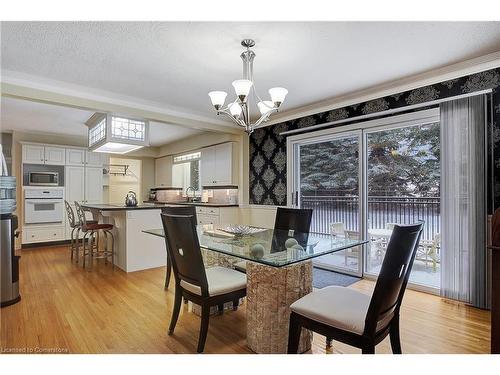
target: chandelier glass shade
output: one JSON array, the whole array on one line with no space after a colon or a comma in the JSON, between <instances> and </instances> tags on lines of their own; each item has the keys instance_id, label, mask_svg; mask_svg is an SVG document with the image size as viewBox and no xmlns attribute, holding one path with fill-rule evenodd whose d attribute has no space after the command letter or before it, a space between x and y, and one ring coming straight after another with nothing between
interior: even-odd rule
<instances>
[{"instance_id":1,"label":"chandelier glass shade","mask_svg":"<svg viewBox=\"0 0 500 375\"><path fill-rule=\"evenodd\" d=\"M263 123L268 120L271 114L277 111L284 101L288 91L284 88L280 87L276 87L269 89L269 93L271 100L262 100L257 93L253 78L253 61L255 57L255 53L250 48L254 46L255 42L251 39L245 39L240 43L247 49L240 56L243 61L243 79L233 81L232 85L235 91L236 99L224 107L227 93L223 91L212 91L208 93L212 104L218 115L222 114L229 117L237 126L243 127L246 132L250 134ZM250 96L254 100L260 113L260 118L252 123L250 118L249 101Z\"/></svg>"}]
</instances>

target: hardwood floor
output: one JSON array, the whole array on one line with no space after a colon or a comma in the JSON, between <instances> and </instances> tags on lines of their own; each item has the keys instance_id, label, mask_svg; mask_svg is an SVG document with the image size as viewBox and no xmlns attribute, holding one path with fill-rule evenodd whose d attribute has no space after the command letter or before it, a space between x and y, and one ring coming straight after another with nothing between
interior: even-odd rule
<instances>
[{"instance_id":1,"label":"hardwood floor","mask_svg":"<svg viewBox=\"0 0 500 375\"><path fill-rule=\"evenodd\" d=\"M63 246L23 250L21 261L21 288L22 300L18 304L1 309L0 352L31 350L79 353L196 353L200 319L188 311L184 304L174 336L167 336L167 329L173 304L173 290L163 291L165 269L161 268L126 274L117 268L113 271L109 264L99 263L90 272L70 261L68 248ZM489 353L490 343L490 313L435 296L408 290L403 303L401 319L401 332L403 353ZM229 311L220 316L211 316L205 353L251 353L246 346L246 326L244 304L237 312ZM357 349L335 342L327 353L360 353ZM324 337L315 334L312 353L325 353ZM373 282L363 280L350 287L370 293L373 287ZM376 348L376 353L391 353L390 345L387 339Z\"/></svg>"}]
</instances>

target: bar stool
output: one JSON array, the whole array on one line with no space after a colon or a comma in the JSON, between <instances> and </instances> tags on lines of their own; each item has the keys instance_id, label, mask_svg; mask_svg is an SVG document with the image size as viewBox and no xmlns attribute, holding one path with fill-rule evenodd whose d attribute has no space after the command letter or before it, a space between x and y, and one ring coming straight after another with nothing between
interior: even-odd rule
<instances>
[{"instance_id":1,"label":"bar stool","mask_svg":"<svg viewBox=\"0 0 500 375\"><path fill-rule=\"evenodd\" d=\"M91 223L86 220L85 212L79 203L75 201L75 206L78 217L81 224L80 229L84 234L82 239L83 255L83 266L85 269L85 256L89 254L89 260L90 266L92 268L93 258L100 259L105 259L106 264L109 257L111 260L112 266L114 270L114 236L111 231L115 227L111 224L97 223ZM99 251L99 234L100 230L105 235L105 248ZM108 235L111 237L111 247L109 246ZM86 242L89 244L87 249Z\"/></svg>"},{"instance_id":2,"label":"bar stool","mask_svg":"<svg viewBox=\"0 0 500 375\"><path fill-rule=\"evenodd\" d=\"M69 223L71 229L70 238L71 242L70 246L71 256L72 261L75 253L76 253L76 263L78 263L79 238L79 234L81 226L81 223L77 219L73 210L70 204L65 199L65 206ZM87 224L96 224L99 222L95 220L87 220Z\"/></svg>"}]
</instances>

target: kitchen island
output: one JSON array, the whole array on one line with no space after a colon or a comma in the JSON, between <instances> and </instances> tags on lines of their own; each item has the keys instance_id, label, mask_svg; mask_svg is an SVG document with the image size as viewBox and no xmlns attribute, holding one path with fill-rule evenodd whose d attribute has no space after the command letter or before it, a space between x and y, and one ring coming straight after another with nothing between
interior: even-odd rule
<instances>
[{"instance_id":1,"label":"kitchen island","mask_svg":"<svg viewBox=\"0 0 500 375\"><path fill-rule=\"evenodd\" d=\"M225 213L224 221L237 223L238 215L237 205L209 203L189 203L185 202L167 203L152 203L140 204L134 207L116 204L82 204L83 208L92 212L95 219L102 223L108 223L114 226L113 232L115 241L115 265L127 272L132 272L166 265L167 259L164 241L160 238L147 235L142 231L152 228L161 228L162 224L160 215L162 207L190 204L198 207L197 212L199 222L207 220L208 224L212 223L217 216L210 212L214 210L227 210L230 214ZM205 215L205 210L209 211Z\"/></svg>"},{"instance_id":2,"label":"kitchen island","mask_svg":"<svg viewBox=\"0 0 500 375\"><path fill-rule=\"evenodd\" d=\"M146 204L133 207L128 207L124 205L102 204L82 204L83 208L91 211L95 219L103 223L113 224L114 228L113 231L115 242L114 246L115 254L115 265L126 272L130 272L165 266L167 261L164 242L160 239L147 236L142 233L143 229L153 226L158 227L162 226L160 214L161 208L166 205L152 204Z\"/></svg>"}]
</instances>

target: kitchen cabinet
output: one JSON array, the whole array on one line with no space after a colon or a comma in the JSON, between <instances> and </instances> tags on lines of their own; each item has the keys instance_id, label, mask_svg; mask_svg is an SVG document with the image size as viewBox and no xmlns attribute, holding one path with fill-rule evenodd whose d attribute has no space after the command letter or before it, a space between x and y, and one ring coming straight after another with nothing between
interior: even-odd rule
<instances>
[{"instance_id":1,"label":"kitchen cabinet","mask_svg":"<svg viewBox=\"0 0 500 375\"><path fill-rule=\"evenodd\" d=\"M172 186L172 168L173 160L172 156L164 156L166 157L159 158L155 160L155 186L159 187L164 186Z\"/></svg>"},{"instance_id":2,"label":"kitchen cabinet","mask_svg":"<svg viewBox=\"0 0 500 375\"><path fill-rule=\"evenodd\" d=\"M215 215L210 215L200 214L198 215L197 216L198 224L200 225L204 225L209 224L218 225L219 223L219 216Z\"/></svg>"},{"instance_id":3,"label":"kitchen cabinet","mask_svg":"<svg viewBox=\"0 0 500 375\"><path fill-rule=\"evenodd\" d=\"M103 165L103 157L102 159L103 154L96 152L86 151L86 153L85 164L90 167L102 167Z\"/></svg>"},{"instance_id":4,"label":"kitchen cabinet","mask_svg":"<svg viewBox=\"0 0 500 375\"><path fill-rule=\"evenodd\" d=\"M225 224L237 224L240 222L239 213L239 207L217 207L197 206L196 211L198 223L199 225L212 224L216 225Z\"/></svg>"},{"instance_id":5,"label":"kitchen cabinet","mask_svg":"<svg viewBox=\"0 0 500 375\"><path fill-rule=\"evenodd\" d=\"M47 225L45 226L37 226L23 227L23 244L30 243L43 242L60 241L65 239L65 226L55 226Z\"/></svg>"},{"instance_id":6,"label":"kitchen cabinet","mask_svg":"<svg viewBox=\"0 0 500 375\"><path fill-rule=\"evenodd\" d=\"M22 142L22 162L32 164L64 165L65 175L64 198L71 206L76 215L74 202L103 203L103 163L109 163L108 155L100 153L89 152L85 147L66 147L62 145L57 145L30 143ZM37 224L25 224L22 228L23 234L22 243L47 242L69 239L70 229L65 211L64 220L61 224L46 224L42 226Z\"/></svg>"},{"instance_id":7,"label":"kitchen cabinet","mask_svg":"<svg viewBox=\"0 0 500 375\"><path fill-rule=\"evenodd\" d=\"M83 202L85 199L85 167L81 166L66 166L65 171L65 198L69 203L73 205L74 201Z\"/></svg>"},{"instance_id":8,"label":"kitchen cabinet","mask_svg":"<svg viewBox=\"0 0 500 375\"><path fill-rule=\"evenodd\" d=\"M45 147L45 164L58 165L65 165L65 148L60 147L46 146Z\"/></svg>"},{"instance_id":9,"label":"kitchen cabinet","mask_svg":"<svg viewBox=\"0 0 500 375\"><path fill-rule=\"evenodd\" d=\"M71 149L67 148L66 151L66 165L75 166L83 166L85 163L85 152L87 152L83 149Z\"/></svg>"},{"instance_id":10,"label":"kitchen cabinet","mask_svg":"<svg viewBox=\"0 0 500 375\"><path fill-rule=\"evenodd\" d=\"M103 196L103 172L102 167L86 167L85 170L85 190L84 188L85 200L84 198L85 203L101 203Z\"/></svg>"},{"instance_id":11,"label":"kitchen cabinet","mask_svg":"<svg viewBox=\"0 0 500 375\"><path fill-rule=\"evenodd\" d=\"M66 165L77 166L82 166L84 165L92 167L103 167L103 155L100 153L88 151L84 149L70 148L66 148Z\"/></svg>"},{"instance_id":12,"label":"kitchen cabinet","mask_svg":"<svg viewBox=\"0 0 500 375\"><path fill-rule=\"evenodd\" d=\"M22 159L23 163L40 164L44 164L45 160L45 148L44 146L36 145L23 145L22 148Z\"/></svg>"},{"instance_id":13,"label":"kitchen cabinet","mask_svg":"<svg viewBox=\"0 0 500 375\"><path fill-rule=\"evenodd\" d=\"M233 163L233 144L230 142L201 149L201 180L203 186L210 186L233 185L236 174L234 170L235 163Z\"/></svg>"},{"instance_id":14,"label":"kitchen cabinet","mask_svg":"<svg viewBox=\"0 0 500 375\"><path fill-rule=\"evenodd\" d=\"M61 165L65 165L65 161L66 149L62 147L51 146L47 146L34 144L22 144L22 163L38 164Z\"/></svg>"}]
</instances>

